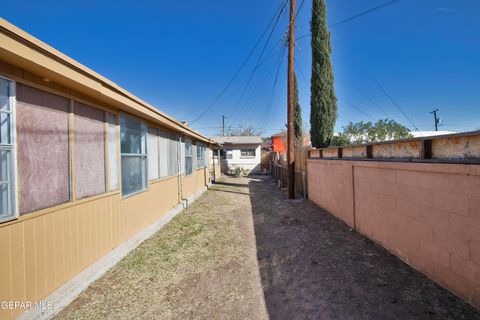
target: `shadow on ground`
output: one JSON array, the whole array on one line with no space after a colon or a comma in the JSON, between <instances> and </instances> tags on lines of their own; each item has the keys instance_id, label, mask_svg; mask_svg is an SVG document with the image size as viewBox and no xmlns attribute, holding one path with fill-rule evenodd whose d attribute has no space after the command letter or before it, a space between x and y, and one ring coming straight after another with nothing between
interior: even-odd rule
<instances>
[{"instance_id":1,"label":"shadow on ground","mask_svg":"<svg viewBox=\"0 0 480 320\"><path fill-rule=\"evenodd\" d=\"M277 188L270 178L262 176L251 179L249 185L257 248L257 254L266 304L271 319L480 319L480 314L470 306L407 265L381 247L352 230L343 223L309 201L297 202L286 201L284 193Z\"/></svg>"}]
</instances>

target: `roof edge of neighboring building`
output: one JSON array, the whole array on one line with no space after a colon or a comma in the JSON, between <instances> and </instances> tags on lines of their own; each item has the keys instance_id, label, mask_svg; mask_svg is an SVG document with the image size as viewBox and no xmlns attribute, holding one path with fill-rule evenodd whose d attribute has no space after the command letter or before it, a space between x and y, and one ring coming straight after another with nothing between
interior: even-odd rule
<instances>
[{"instance_id":1,"label":"roof edge of neighboring building","mask_svg":"<svg viewBox=\"0 0 480 320\"><path fill-rule=\"evenodd\" d=\"M145 117L152 121L207 143L218 144L212 140L163 112L124 89L110 80L78 62L0 17L0 52L4 61L39 76L55 81L64 86L88 95L105 103L113 105L123 111L131 112L135 115Z\"/></svg>"},{"instance_id":2,"label":"roof edge of neighboring building","mask_svg":"<svg viewBox=\"0 0 480 320\"><path fill-rule=\"evenodd\" d=\"M263 142L261 136L213 136L209 138L218 143L223 145L230 144L243 145L262 144Z\"/></svg>"}]
</instances>

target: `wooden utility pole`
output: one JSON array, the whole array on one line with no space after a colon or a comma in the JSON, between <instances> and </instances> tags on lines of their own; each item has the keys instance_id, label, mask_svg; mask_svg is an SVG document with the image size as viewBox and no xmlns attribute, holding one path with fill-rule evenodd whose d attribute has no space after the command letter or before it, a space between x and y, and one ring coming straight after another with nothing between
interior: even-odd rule
<instances>
[{"instance_id":1,"label":"wooden utility pole","mask_svg":"<svg viewBox=\"0 0 480 320\"><path fill-rule=\"evenodd\" d=\"M295 166L294 129L294 56L295 40L294 36L295 26L295 12L296 0L290 0L290 18L288 40L288 88L287 92L288 106L288 113L287 144L287 195L288 199L293 199L295 195L294 192Z\"/></svg>"}]
</instances>

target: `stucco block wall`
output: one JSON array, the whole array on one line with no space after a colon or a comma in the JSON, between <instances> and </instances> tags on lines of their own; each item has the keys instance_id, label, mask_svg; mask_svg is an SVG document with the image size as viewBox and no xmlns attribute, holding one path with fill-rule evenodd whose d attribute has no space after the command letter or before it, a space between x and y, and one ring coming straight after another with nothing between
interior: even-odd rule
<instances>
[{"instance_id":1,"label":"stucco block wall","mask_svg":"<svg viewBox=\"0 0 480 320\"><path fill-rule=\"evenodd\" d=\"M480 166L459 164L443 164L326 160L308 159L308 183L310 199L318 205L356 229L360 233L375 241L403 260L478 308L480 307Z\"/></svg>"},{"instance_id":2,"label":"stucco block wall","mask_svg":"<svg viewBox=\"0 0 480 320\"><path fill-rule=\"evenodd\" d=\"M309 194L308 198L328 211L333 213L351 227L354 228L354 221L352 177L352 167L334 162L316 161L308 163L308 180L309 190L315 191Z\"/></svg>"}]
</instances>

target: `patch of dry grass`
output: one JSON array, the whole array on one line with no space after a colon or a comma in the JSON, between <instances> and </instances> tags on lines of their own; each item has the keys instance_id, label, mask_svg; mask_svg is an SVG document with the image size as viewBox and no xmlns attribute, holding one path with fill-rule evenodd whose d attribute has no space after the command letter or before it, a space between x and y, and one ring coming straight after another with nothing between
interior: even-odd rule
<instances>
[{"instance_id":1,"label":"patch of dry grass","mask_svg":"<svg viewBox=\"0 0 480 320\"><path fill-rule=\"evenodd\" d=\"M233 186L215 186L201 197L189 208L178 215L162 229L132 252L118 264L93 284L71 304L56 317L63 319L116 319L149 318L163 319L170 318L181 318L194 313L205 301L200 289L192 285L197 281L215 281L216 275L228 280L228 275L242 279L242 272L249 273L248 269L255 252L246 244L236 212L249 203L249 197L227 192L245 192L249 189ZM219 304L245 299L237 282L224 284L226 292L219 292L219 297L207 297ZM208 274L206 280L201 278ZM217 270L223 270L220 275Z\"/></svg>"}]
</instances>

